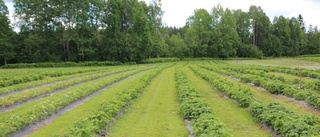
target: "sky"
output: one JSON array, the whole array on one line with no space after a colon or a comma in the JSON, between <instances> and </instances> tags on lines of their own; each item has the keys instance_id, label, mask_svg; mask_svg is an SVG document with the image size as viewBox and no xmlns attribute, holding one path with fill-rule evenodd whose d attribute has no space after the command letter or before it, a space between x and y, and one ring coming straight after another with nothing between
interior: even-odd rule
<instances>
[{"instance_id":1,"label":"sky","mask_svg":"<svg viewBox=\"0 0 320 137\"><path fill-rule=\"evenodd\" d=\"M320 20L319 16L320 10L320 0L161 0L162 6L162 10L165 12L163 16L163 22L168 26L173 26L180 27L184 26L187 18L192 15L195 9L203 8L210 12L213 7L220 3L224 8L235 9L241 9L244 11L248 11L251 5L261 6L264 11L270 19L272 21L274 17L282 15L289 18L296 17L300 14L303 16L307 29L310 23L314 26L320 26ZM12 15L14 14L13 0L4 0L9 10L11 23L13 19ZM147 3L151 0L143 0Z\"/></svg>"}]
</instances>

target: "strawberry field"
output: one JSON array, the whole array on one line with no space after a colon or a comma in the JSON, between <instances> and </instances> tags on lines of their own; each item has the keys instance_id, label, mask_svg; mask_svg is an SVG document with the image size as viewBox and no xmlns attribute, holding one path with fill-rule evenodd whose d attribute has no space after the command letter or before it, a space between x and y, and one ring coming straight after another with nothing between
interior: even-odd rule
<instances>
[{"instance_id":1,"label":"strawberry field","mask_svg":"<svg viewBox=\"0 0 320 137\"><path fill-rule=\"evenodd\" d=\"M125 136L135 137L150 136L161 137L165 136L184 137L190 136L203 137L218 136L222 137L241 136L258 137L282 136L286 137L313 136L320 136L320 70L308 68L300 68L280 66L268 66L241 64L215 60L208 60L204 61L184 61L158 64L87 67L15 69L0 69L0 136L30 136L34 137L53 136L81 136L85 137L108 136L120 137Z\"/></svg>"}]
</instances>

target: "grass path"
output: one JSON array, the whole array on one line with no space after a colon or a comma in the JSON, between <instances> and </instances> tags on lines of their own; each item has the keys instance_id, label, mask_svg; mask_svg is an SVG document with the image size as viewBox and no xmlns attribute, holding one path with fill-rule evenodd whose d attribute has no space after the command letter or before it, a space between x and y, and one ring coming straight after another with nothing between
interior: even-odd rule
<instances>
[{"instance_id":1,"label":"grass path","mask_svg":"<svg viewBox=\"0 0 320 137\"><path fill-rule=\"evenodd\" d=\"M83 118L91 115L95 112L98 107L102 102L112 98L114 96L119 92L124 90L132 85L131 83L140 79L144 76L144 74L150 72L148 71L144 72L142 72L142 73L124 80L98 95L85 102L85 103L74 109L59 117L55 120L47 123L47 125L40 129L28 135L29 136L33 137L48 136L61 136L71 128L74 124L75 123Z\"/></svg>"},{"instance_id":2,"label":"grass path","mask_svg":"<svg viewBox=\"0 0 320 137\"><path fill-rule=\"evenodd\" d=\"M179 114L179 106L175 89L175 82L174 75L175 67L170 68L165 70L158 76L153 80L143 93L135 102L125 115L117 120L114 125L111 126L108 132L108 136L117 137L180 137L186 137L188 133L187 129L182 117Z\"/></svg>"},{"instance_id":3,"label":"grass path","mask_svg":"<svg viewBox=\"0 0 320 137\"><path fill-rule=\"evenodd\" d=\"M219 91L215 90L214 89L210 84L201 78L195 75L188 67L184 67L184 69L185 73L188 78L193 84L196 89L202 94L206 101L207 102L209 103L213 110L213 113L217 119L221 120L224 124L225 123L228 128L232 129L232 133L234 136L245 137L269 137L273 136L258 123L255 122L255 120L248 111L244 109L239 107L231 100L226 99Z\"/></svg>"}]
</instances>

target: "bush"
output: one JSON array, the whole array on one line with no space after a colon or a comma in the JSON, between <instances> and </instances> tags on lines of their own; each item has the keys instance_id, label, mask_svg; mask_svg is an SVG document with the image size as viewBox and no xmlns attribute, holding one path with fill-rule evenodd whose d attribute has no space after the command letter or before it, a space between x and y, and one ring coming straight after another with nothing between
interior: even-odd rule
<instances>
[{"instance_id":1,"label":"bush","mask_svg":"<svg viewBox=\"0 0 320 137\"><path fill-rule=\"evenodd\" d=\"M180 61L180 59L178 58L172 57L174 58L152 58L146 59L141 61L142 64L156 63L169 62Z\"/></svg>"},{"instance_id":2,"label":"bush","mask_svg":"<svg viewBox=\"0 0 320 137\"><path fill-rule=\"evenodd\" d=\"M1 67L3 68L44 68L61 67L68 67L85 66L111 66L120 65L124 64L118 61L102 61L104 62L96 61L88 61L86 62L78 62L80 63L72 62L53 62L35 63L24 63L12 64L8 64L4 66ZM127 63L123 63L125 64L132 65L130 64L135 64L135 62L129 62Z\"/></svg>"},{"instance_id":3,"label":"bush","mask_svg":"<svg viewBox=\"0 0 320 137\"><path fill-rule=\"evenodd\" d=\"M240 57L252 57L261 59L263 56L263 54L261 50L259 50L257 46L250 44L241 44L238 49L237 52L237 56Z\"/></svg>"}]
</instances>

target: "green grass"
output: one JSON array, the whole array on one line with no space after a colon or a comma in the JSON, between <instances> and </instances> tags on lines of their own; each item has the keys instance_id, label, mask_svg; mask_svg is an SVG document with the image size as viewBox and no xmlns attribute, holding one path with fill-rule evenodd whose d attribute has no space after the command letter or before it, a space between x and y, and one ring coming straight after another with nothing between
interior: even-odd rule
<instances>
[{"instance_id":1,"label":"green grass","mask_svg":"<svg viewBox=\"0 0 320 137\"><path fill-rule=\"evenodd\" d=\"M158 76L154 79L132 106L126 113L125 115L116 121L114 125L111 126L109 132L108 130L108 135L112 137L124 137L126 136L135 137L187 137L188 133L187 129L182 117L179 114L179 106L175 89L175 84L174 73L175 67L170 68L165 70Z\"/></svg>"},{"instance_id":2,"label":"green grass","mask_svg":"<svg viewBox=\"0 0 320 137\"><path fill-rule=\"evenodd\" d=\"M80 120L84 117L87 117L93 114L102 102L112 98L114 96L119 92L131 86L133 82L138 80L142 78L146 72L143 72L137 76L131 77L117 84L105 91L100 94L99 95L92 98L83 104L76 108L59 117L51 123L48 123L48 125L36 131L29 135L27 135L31 137L50 136L61 136L71 128L73 127L73 124Z\"/></svg>"},{"instance_id":3,"label":"green grass","mask_svg":"<svg viewBox=\"0 0 320 137\"><path fill-rule=\"evenodd\" d=\"M214 116L220 120L221 122L225 123L228 128L232 129L232 134L236 136L243 137L269 137L273 136L258 123L256 123L254 118L252 117L248 111L244 109L237 106L234 102L223 97L223 94L216 90L207 82L194 74L189 68L185 67L184 66L184 71L185 71L188 78L193 84L196 89L202 94L205 99L210 105L212 107Z\"/></svg>"},{"instance_id":4,"label":"green grass","mask_svg":"<svg viewBox=\"0 0 320 137\"><path fill-rule=\"evenodd\" d=\"M319 62L320 62L320 54L317 54L313 55L306 55L297 57L296 59L308 61Z\"/></svg>"}]
</instances>

